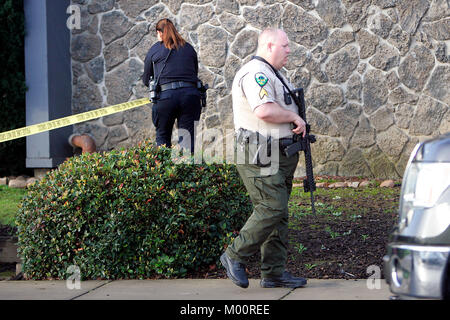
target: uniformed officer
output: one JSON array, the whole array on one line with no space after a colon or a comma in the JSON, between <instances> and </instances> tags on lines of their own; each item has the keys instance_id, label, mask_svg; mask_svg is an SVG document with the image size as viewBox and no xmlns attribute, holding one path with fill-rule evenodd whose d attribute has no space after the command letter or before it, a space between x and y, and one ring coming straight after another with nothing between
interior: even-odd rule
<instances>
[{"instance_id":1,"label":"uniformed officer","mask_svg":"<svg viewBox=\"0 0 450 320\"><path fill-rule=\"evenodd\" d=\"M285 146L293 143L293 133L305 136L305 123L298 113L298 108L293 102L279 77L283 77L284 82L292 89L287 80L277 72L286 64L290 52L288 38L285 32L279 29L266 29L259 35L258 42L257 55L240 69L235 76L232 87L232 95L237 153L237 168L253 203L254 211L240 231L239 235L220 258L221 262L226 269L228 277L238 286L245 288L249 285L245 269L245 265L249 257L261 250L261 286L266 288L275 287L300 287L306 285L306 279L293 276L285 270L287 258L288 236L288 202L292 187L293 176L299 159L298 154L288 158L283 154L278 146ZM246 153L245 162L239 160L239 154ZM269 162L259 160L269 158ZM265 170L269 165L272 170Z\"/></svg>"},{"instance_id":2,"label":"uniformed officer","mask_svg":"<svg viewBox=\"0 0 450 320\"><path fill-rule=\"evenodd\" d=\"M174 123L178 122L179 134L179 145L194 152L194 131L195 123L199 120L201 112L201 100L199 89L198 68L198 61L197 54L193 47L182 38L171 21L165 18L158 21L156 25L156 32L159 41L150 48L145 58L143 80L144 85L149 86L151 77L157 84L152 109L152 121L156 128L156 144L171 147L171 140Z\"/></svg>"}]
</instances>

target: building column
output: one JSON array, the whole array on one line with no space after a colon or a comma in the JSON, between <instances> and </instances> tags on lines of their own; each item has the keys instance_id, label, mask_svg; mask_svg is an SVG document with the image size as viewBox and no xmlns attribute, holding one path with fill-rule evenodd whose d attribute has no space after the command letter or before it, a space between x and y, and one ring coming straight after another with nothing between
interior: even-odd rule
<instances>
[{"instance_id":1,"label":"building column","mask_svg":"<svg viewBox=\"0 0 450 320\"><path fill-rule=\"evenodd\" d=\"M72 94L71 81L70 36L71 30L67 27L66 22L69 16L66 12L71 0L24 0L25 24L25 70L27 90L26 97L26 122L27 126L71 115L71 98ZM73 155L73 150L68 142L68 138L73 132L72 126L65 127L33 135L27 137L27 150L26 167L37 169L55 168L67 158Z\"/></svg>"}]
</instances>

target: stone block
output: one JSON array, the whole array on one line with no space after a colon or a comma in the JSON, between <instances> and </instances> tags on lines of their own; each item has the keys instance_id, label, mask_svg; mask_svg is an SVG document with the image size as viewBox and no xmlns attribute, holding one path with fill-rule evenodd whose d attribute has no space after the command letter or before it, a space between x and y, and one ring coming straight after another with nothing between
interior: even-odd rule
<instances>
[{"instance_id":1,"label":"stone block","mask_svg":"<svg viewBox=\"0 0 450 320\"><path fill-rule=\"evenodd\" d=\"M20 258L17 255L17 239L10 237L2 237L4 236L0 237L0 262L5 263L21 262Z\"/></svg>"},{"instance_id":2,"label":"stone block","mask_svg":"<svg viewBox=\"0 0 450 320\"><path fill-rule=\"evenodd\" d=\"M27 184L26 180L18 178L10 181L9 182L9 187L12 188L26 188Z\"/></svg>"},{"instance_id":3,"label":"stone block","mask_svg":"<svg viewBox=\"0 0 450 320\"><path fill-rule=\"evenodd\" d=\"M395 186L393 185L395 185L393 180L387 180L383 181L380 185L380 187L386 187L391 188Z\"/></svg>"}]
</instances>

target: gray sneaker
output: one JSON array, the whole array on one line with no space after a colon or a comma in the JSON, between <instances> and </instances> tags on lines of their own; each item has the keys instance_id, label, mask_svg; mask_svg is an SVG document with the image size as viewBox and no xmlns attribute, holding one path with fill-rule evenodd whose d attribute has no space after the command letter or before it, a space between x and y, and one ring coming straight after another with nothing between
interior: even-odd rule
<instances>
[{"instance_id":1,"label":"gray sneaker","mask_svg":"<svg viewBox=\"0 0 450 320\"><path fill-rule=\"evenodd\" d=\"M222 264L225 268L227 272L227 276L231 279L234 284L243 288L248 288L249 284L245 269L245 265L236 261L233 260L225 253L224 252L220 258L220 260Z\"/></svg>"},{"instance_id":2,"label":"gray sneaker","mask_svg":"<svg viewBox=\"0 0 450 320\"><path fill-rule=\"evenodd\" d=\"M263 278L260 283L261 287L266 288L286 287L287 288L297 288L302 287L306 285L307 281L305 278L297 277L292 276L289 272L285 271L284 272L281 277L271 278Z\"/></svg>"}]
</instances>

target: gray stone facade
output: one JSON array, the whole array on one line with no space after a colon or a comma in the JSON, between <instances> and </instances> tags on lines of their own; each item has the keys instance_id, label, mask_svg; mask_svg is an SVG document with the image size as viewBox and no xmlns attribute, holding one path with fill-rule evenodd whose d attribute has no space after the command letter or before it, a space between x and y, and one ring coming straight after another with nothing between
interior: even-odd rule
<instances>
[{"instance_id":1,"label":"gray stone facade","mask_svg":"<svg viewBox=\"0 0 450 320\"><path fill-rule=\"evenodd\" d=\"M235 71L255 53L258 33L263 29L271 26L284 28L291 41L291 57L283 72L297 86L305 88L307 116L318 141L312 146L315 174L322 174L384 178L398 178L402 176L410 152L417 142L450 131L450 10L448 0L234 0L72 0L72 4L81 6L81 28L73 30L71 42L73 91L73 112L77 113L148 96L141 80L145 55L152 44L156 41L155 24L161 18L167 17L173 21L184 38L192 44L199 54L200 78L209 85L207 107L202 114L197 137L208 155L223 155L230 147L233 128L230 88ZM74 129L76 133L90 133L101 150L131 146L146 138L154 138L155 130L151 121L151 105L76 125ZM296 175L304 175L304 164L302 159Z\"/></svg>"}]
</instances>

